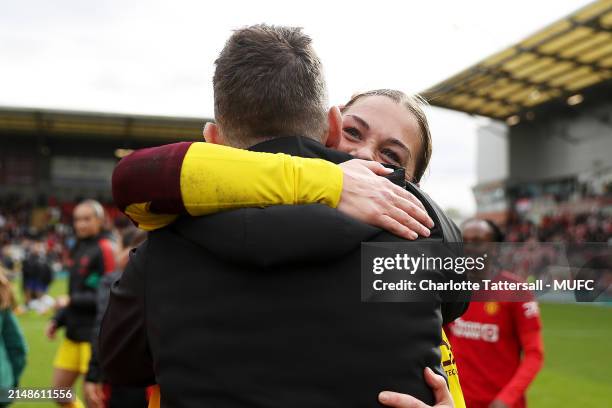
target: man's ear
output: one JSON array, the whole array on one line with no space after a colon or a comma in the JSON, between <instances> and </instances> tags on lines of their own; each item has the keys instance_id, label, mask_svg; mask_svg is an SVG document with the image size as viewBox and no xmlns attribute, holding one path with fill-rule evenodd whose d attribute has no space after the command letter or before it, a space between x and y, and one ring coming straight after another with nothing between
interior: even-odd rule
<instances>
[{"instance_id":1,"label":"man's ear","mask_svg":"<svg viewBox=\"0 0 612 408\"><path fill-rule=\"evenodd\" d=\"M329 109L328 114L328 130L325 142L325 146L331 148L336 148L339 146L342 134L342 118L340 110L337 106L334 106Z\"/></svg>"},{"instance_id":2,"label":"man's ear","mask_svg":"<svg viewBox=\"0 0 612 408\"><path fill-rule=\"evenodd\" d=\"M216 144L225 145L225 141L216 124L211 122L207 122L204 127L203 134L205 141L209 143Z\"/></svg>"}]
</instances>

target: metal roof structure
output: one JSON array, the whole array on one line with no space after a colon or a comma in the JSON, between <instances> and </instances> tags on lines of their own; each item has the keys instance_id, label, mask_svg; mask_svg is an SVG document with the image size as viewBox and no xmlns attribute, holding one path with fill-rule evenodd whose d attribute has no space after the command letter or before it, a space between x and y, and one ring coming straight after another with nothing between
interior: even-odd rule
<instances>
[{"instance_id":1,"label":"metal roof structure","mask_svg":"<svg viewBox=\"0 0 612 408\"><path fill-rule=\"evenodd\" d=\"M423 96L432 105L507 121L510 125L518 123L522 116L533 117L533 110L553 101L566 100L569 105L580 103L583 97L580 91L612 82L612 0L601 0L592 3L530 36L516 44L483 60L471 67L423 92Z\"/></svg>"},{"instance_id":2,"label":"metal roof structure","mask_svg":"<svg viewBox=\"0 0 612 408\"><path fill-rule=\"evenodd\" d=\"M213 119L182 117L153 116L70 111L21 108L6 108L0 107L0 133L25 134L45 134L51 136L68 136L93 137L115 139L140 139L165 141L172 140L196 140L201 138L204 123Z\"/></svg>"}]
</instances>

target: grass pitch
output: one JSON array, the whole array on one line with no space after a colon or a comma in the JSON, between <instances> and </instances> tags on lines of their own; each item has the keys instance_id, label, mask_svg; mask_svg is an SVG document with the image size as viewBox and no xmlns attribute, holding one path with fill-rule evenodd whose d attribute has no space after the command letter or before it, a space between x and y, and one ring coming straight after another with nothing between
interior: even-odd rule
<instances>
[{"instance_id":1,"label":"grass pitch","mask_svg":"<svg viewBox=\"0 0 612 408\"><path fill-rule=\"evenodd\" d=\"M612 358L610 354L610 339L612 339L612 309L611 305L541 304L541 310L544 327L545 357L544 367L528 391L528 403L530 407L543 408L578 407L582 408L612 406ZM27 339L29 350L27 367L21 381L21 387L49 387L52 373L52 362L61 337L52 342L45 337L44 332L49 316L41 316L29 311L18 318ZM58 279L51 287L50 294L54 296L65 293L67 285L66 279ZM17 408L52 408L53 404L28 402L13 404ZM77 386L77 394L82 395L80 382Z\"/></svg>"}]
</instances>

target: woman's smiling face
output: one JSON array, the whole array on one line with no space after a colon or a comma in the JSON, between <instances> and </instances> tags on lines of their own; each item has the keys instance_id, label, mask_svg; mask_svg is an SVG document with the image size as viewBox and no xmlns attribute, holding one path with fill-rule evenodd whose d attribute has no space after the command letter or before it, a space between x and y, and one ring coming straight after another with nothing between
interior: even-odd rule
<instances>
[{"instance_id":1,"label":"woman's smiling face","mask_svg":"<svg viewBox=\"0 0 612 408\"><path fill-rule=\"evenodd\" d=\"M422 146L422 138L418 122L414 116L408 109L385 96L367 96L358 99L342 112L342 134L338 149L360 159L371 160L405 167L407 179L412 180L415 172L416 158L420 157Z\"/></svg>"}]
</instances>

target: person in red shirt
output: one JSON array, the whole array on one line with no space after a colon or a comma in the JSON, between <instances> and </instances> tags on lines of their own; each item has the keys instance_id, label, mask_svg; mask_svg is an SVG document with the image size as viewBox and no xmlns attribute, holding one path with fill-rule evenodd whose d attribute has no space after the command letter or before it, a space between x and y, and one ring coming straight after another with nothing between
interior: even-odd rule
<instances>
[{"instance_id":1,"label":"person in red shirt","mask_svg":"<svg viewBox=\"0 0 612 408\"><path fill-rule=\"evenodd\" d=\"M543 361L543 343L541 333L542 326L539 313L538 303L533 298L527 301L515 302L472 302L464 315L449 325L447 331L461 377L461 382L467 408L526 408L525 392L541 368ZM463 238L465 243L482 243L503 241L503 236L497 226L490 221L473 219L463 223ZM508 272L502 272L504 280L521 280Z\"/></svg>"}]
</instances>

